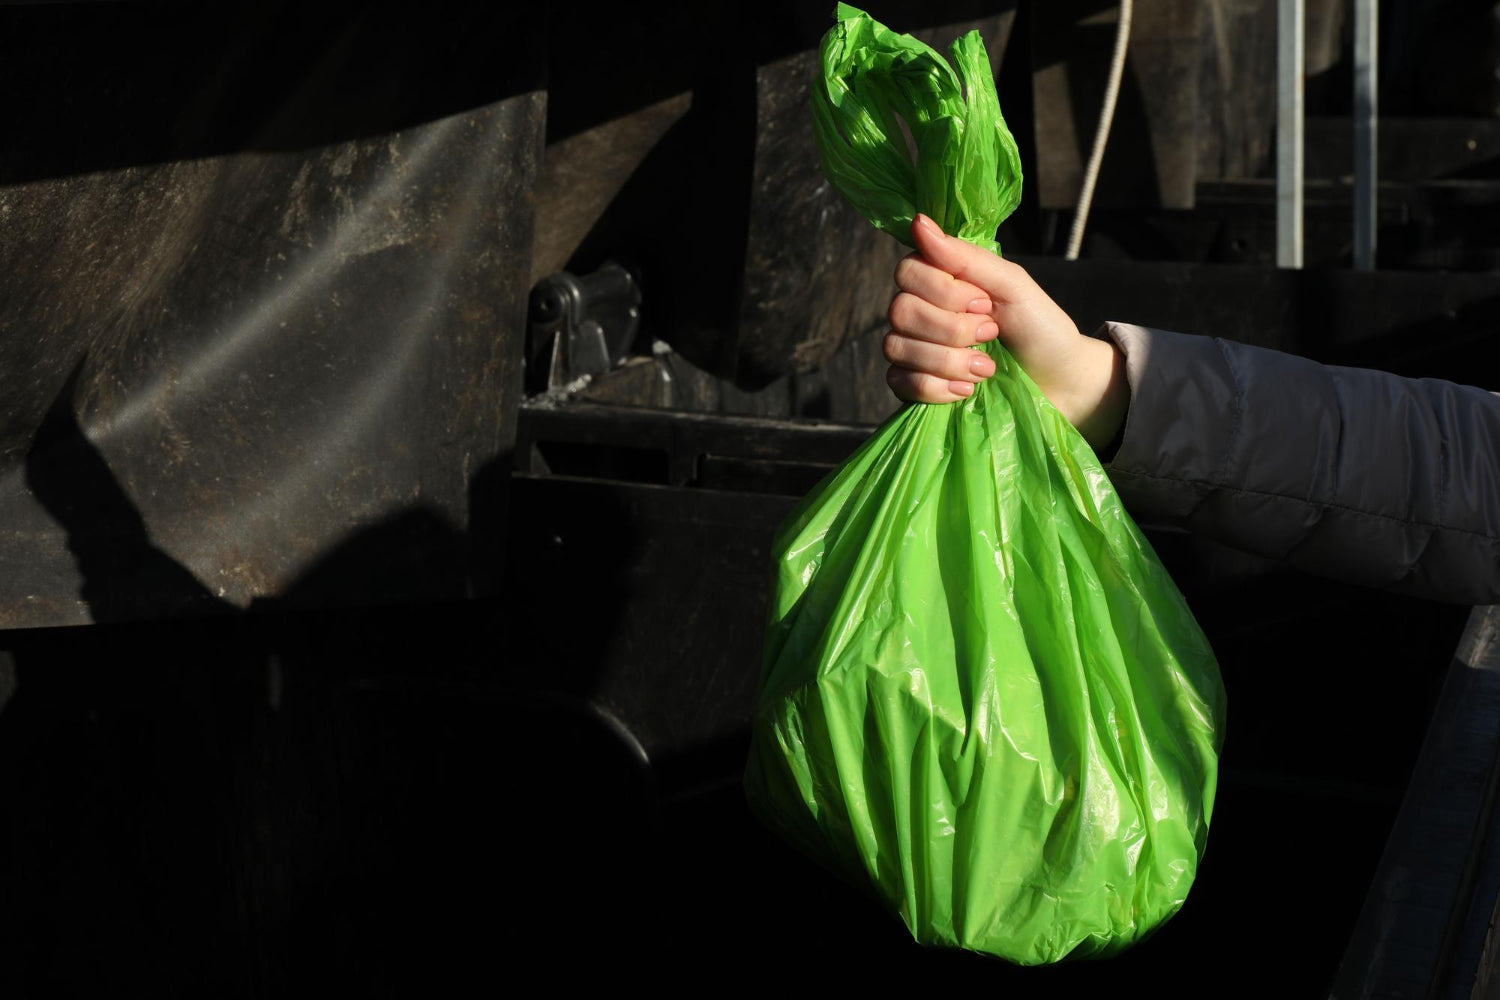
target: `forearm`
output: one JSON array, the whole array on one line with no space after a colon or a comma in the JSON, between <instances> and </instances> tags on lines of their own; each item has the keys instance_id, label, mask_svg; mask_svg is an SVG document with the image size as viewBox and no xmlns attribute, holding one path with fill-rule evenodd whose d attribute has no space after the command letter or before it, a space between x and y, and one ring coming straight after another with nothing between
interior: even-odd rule
<instances>
[{"instance_id":1,"label":"forearm","mask_svg":"<svg viewBox=\"0 0 1500 1000\"><path fill-rule=\"evenodd\" d=\"M1324 366L1302 358L1216 339L1158 332L1123 324L1109 324L1102 332L1124 356L1131 401L1119 450L1110 458L1109 473L1126 506L1142 521L1178 525L1231 545L1327 576L1433 598L1470 603L1500 602L1500 398L1479 390L1431 380L1409 380L1374 371Z\"/></svg>"}]
</instances>

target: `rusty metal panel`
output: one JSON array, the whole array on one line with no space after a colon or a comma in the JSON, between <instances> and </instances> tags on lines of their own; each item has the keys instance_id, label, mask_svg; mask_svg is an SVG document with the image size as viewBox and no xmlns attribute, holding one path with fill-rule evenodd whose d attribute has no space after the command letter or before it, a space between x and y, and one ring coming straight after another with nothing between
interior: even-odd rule
<instances>
[{"instance_id":1,"label":"rusty metal panel","mask_svg":"<svg viewBox=\"0 0 1500 1000\"><path fill-rule=\"evenodd\" d=\"M536 171L545 109L539 59L494 60L497 39L531 36L530 15L335 3L310 12L285 4L187 11L151 6L9 7L0 12L0 84L19 101L0 156L0 390L8 401L0 432L0 627L20 627L183 614L284 594L338 550L377 528L385 532L378 563L319 600L383 600L456 596L471 589L469 498L479 470L508 452L517 394Z\"/></svg>"}]
</instances>

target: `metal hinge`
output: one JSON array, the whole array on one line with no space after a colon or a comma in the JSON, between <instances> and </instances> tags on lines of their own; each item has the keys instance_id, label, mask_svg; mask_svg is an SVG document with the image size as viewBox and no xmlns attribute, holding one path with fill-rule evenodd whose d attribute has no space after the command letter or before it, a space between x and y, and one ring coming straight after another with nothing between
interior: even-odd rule
<instances>
[{"instance_id":1,"label":"metal hinge","mask_svg":"<svg viewBox=\"0 0 1500 1000\"><path fill-rule=\"evenodd\" d=\"M592 274L580 277L562 271L543 280L532 290L527 334L525 387L528 396L566 386L582 376L602 375L627 356L639 330L641 303L640 288L631 273L618 263L607 263Z\"/></svg>"}]
</instances>

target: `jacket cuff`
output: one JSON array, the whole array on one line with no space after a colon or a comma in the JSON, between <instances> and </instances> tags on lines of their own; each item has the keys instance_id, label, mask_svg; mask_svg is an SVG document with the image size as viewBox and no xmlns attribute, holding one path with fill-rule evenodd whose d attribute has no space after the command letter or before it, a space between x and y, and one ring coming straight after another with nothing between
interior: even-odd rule
<instances>
[{"instance_id":1,"label":"jacket cuff","mask_svg":"<svg viewBox=\"0 0 1500 1000\"><path fill-rule=\"evenodd\" d=\"M1094 336L1114 343L1124 356L1131 399L1115 450L1100 456L1126 504L1145 516L1175 520L1188 514L1201 498L1202 489L1197 484L1221 480L1226 474L1239 426L1240 395L1235 380L1213 338L1172 333L1126 323L1107 322ZM1169 469L1173 488L1158 482L1148 491L1141 486Z\"/></svg>"},{"instance_id":2,"label":"jacket cuff","mask_svg":"<svg viewBox=\"0 0 1500 1000\"><path fill-rule=\"evenodd\" d=\"M1226 405L1237 411L1241 393L1214 338L1155 330L1128 323L1106 322L1094 336L1113 342L1125 356L1127 379L1131 394L1119 448L1110 467L1143 474L1160 469L1167 452L1172 452L1173 466L1180 475L1208 479L1223 472L1224 451L1203 451L1201 438L1192 437L1179 441L1172 431L1177 423L1196 414L1218 414ZM1237 422L1233 415L1225 423L1233 438Z\"/></svg>"}]
</instances>

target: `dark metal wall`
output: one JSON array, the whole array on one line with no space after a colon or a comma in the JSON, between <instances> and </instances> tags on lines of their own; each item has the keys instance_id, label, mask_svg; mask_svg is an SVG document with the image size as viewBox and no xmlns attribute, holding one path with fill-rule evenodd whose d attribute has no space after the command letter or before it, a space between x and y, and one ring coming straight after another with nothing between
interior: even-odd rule
<instances>
[{"instance_id":1,"label":"dark metal wall","mask_svg":"<svg viewBox=\"0 0 1500 1000\"><path fill-rule=\"evenodd\" d=\"M507 6L276 3L251 5L80 4L0 5L0 560L0 932L7 946L0 987L5 996L407 994L418 987L449 993L482 974L499 924L481 919L514 867L494 854L498 821L510 822L505 775L520 746L491 737L497 717L519 714L479 687L510 670L497 600L545 111L541 12Z\"/></svg>"},{"instance_id":2,"label":"dark metal wall","mask_svg":"<svg viewBox=\"0 0 1500 1000\"><path fill-rule=\"evenodd\" d=\"M7 403L0 437L0 549L8 569L0 583L0 625L22 627L201 613L286 593L334 551L378 531L390 565L348 579L320 600L348 602L461 595L471 590L470 492L479 471L508 453L520 375L514 345L523 319L545 101L532 14L464 15L470 30L455 33L447 19L389 6L323 5L315 12L275 5L246 10L74 5L5 9L0 77L10 101L0 151L0 371ZM492 46L508 37L516 55L497 61Z\"/></svg>"}]
</instances>

